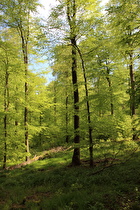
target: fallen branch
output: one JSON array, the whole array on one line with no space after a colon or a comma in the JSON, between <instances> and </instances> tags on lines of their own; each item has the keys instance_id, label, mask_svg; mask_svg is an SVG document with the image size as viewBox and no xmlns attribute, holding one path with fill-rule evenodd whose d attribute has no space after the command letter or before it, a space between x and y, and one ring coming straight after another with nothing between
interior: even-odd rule
<instances>
[{"instance_id":1,"label":"fallen branch","mask_svg":"<svg viewBox=\"0 0 140 210\"><path fill-rule=\"evenodd\" d=\"M114 166L124 164L132 158L135 153L138 149L139 148L135 148L133 152L123 161L115 163L114 164L115 160L120 160L118 159L112 159L112 160L109 165L107 165L99 170L89 174L90 175L95 175L99 173L100 173L106 169L111 167ZM105 163L105 160L104 161Z\"/></svg>"},{"instance_id":2,"label":"fallen branch","mask_svg":"<svg viewBox=\"0 0 140 210\"><path fill-rule=\"evenodd\" d=\"M0 171L1 172L4 170L13 170L17 168L21 168L22 167L30 164L36 161L45 159L46 158L50 156L50 153L55 153L66 150L69 148L65 148L61 146L59 147L53 148L47 151L44 151L42 155L38 156L33 156L35 157L29 160L16 165L11 166L7 167L4 169Z\"/></svg>"}]
</instances>

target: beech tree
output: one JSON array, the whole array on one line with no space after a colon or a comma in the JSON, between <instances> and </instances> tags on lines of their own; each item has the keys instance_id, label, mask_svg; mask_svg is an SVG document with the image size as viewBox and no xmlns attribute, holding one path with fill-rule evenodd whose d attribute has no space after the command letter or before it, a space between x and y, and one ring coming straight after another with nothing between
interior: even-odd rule
<instances>
[{"instance_id":1,"label":"beech tree","mask_svg":"<svg viewBox=\"0 0 140 210\"><path fill-rule=\"evenodd\" d=\"M70 40L72 48L71 50L72 62L72 77L74 100L74 140L75 146L72 161L72 165L80 165L80 149L78 145L80 142L79 125L79 104L78 106L79 100L78 82L77 79L77 54L76 45L77 47L76 38L77 34L76 33L76 27L77 29L76 20L76 14L77 10L76 5L76 1L74 0L68 0L67 3L67 16L70 29Z\"/></svg>"}]
</instances>

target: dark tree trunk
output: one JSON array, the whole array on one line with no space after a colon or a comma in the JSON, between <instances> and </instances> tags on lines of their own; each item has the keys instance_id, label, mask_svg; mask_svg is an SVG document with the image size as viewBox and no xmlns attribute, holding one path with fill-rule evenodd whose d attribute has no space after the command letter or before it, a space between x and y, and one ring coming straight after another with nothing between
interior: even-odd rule
<instances>
[{"instance_id":1,"label":"dark tree trunk","mask_svg":"<svg viewBox=\"0 0 140 210\"><path fill-rule=\"evenodd\" d=\"M65 73L66 84L65 87L66 85L65 96L65 111L66 111L65 115L66 125L65 123L66 129L66 135L65 140L67 144L69 141L69 134L68 130L69 124L69 118L68 105L69 99L67 87L68 81L68 70L66 70Z\"/></svg>"},{"instance_id":2,"label":"dark tree trunk","mask_svg":"<svg viewBox=\"0 0 140 210\"><path fill-rule=\"evenodd\" d=\"M15 107L16 115L18 115L18 104L17 106L18 102L17 104L18 98L16 96L15 103ZM16 116L15 123L15 135L17 135L17 132L18 120ZM16 92L18 92L18 87L16 85Z\"/></svg>"},{"instance_id":3,"label":"dark tree trunk","mask_svg":"<svg viewBox=\"0 0 140 210\"><path fill-rule=\"evenodd\" d=\"M131 87L130 94L130 104L131 116L134 116L135 114L135 80L134 76L133 63L133 56L134 55L130 54L130 63L129 67L130 73L130 89Z\"/></svg>"},{"instance_id":4,"label":"dark tree trunk","mask_svg":"<svg viewBox=\"0 0 140 210\"><path fill-rule=\"evenodd\" d=\"M83 57L81 52L78 46L76 46L76 48L78 52L82 63L82 67L84 79L85 88L86 98L87 115L88 125L89 142L89 146L90 158L90 167L93 167L94 166L93 155L93 143L92 134L91 119L90 108L89 99L88 86L87 82L86 71Z\"/></svg>"},{"instance_id":5,"label":"dark tree trunk","mask_svg":"<svg viewBox=\"0 0 140 210\"><path fill-rule=\"evenodd\" d=\"M4 95L4 110L5 114L4 119L4 153L3 162L3 166L4 170L6 168L7 156L7 119L8 121L7 116L7 114L9 106L9 86L8 88L9 82L9 75L7 67L8 66L8 62L7 60L6 67L5 80Z\"/></svg>"},{"instance_id":6,"label":"dark tree trunk","mask_svg":"<svg viewBox=\"0 0 140 210\"><path fill-rule=\"evenodd\" d=\"M108 66L107 67L107 74L106 78L108 83L110 95L110 110L112 117L114 114L114 107L113 100L112 87L110 76L110 71ZM108 64L106 61L106 65L108 65Z\"/></svg>"},{"instance_id":7,"label":"dark tree trunk","mask_svg":"<svg viewBox=\"0 0 140 210\"><path fill-rule=\"evenodd\" d=\"M28 104L27 106L28 100L28 84L27 80L28 76L28 57L27 46L27 42L25 46L24 45L25 51L24 57L25 71L25 81L26 79L25 84L25 105L24 118L25 134L25 143L27 155L26 156L26 161L30 160L29 159L29 140L28 125L28 113L29 115L28 108Z\"/></svg>"},{"instance_id":8,"label":"dark tree trunk","mask_svg":"<svg viewBox=\"0 0 140 210\"><path fill-rule=\"evenodd\" d=\"M129 73L130 71L130 111L132 119L133 121L133 117L134 117L136 113L135 108L135 79L134 75L133 62L133 52L131 52L129 56L130 56ZM132 122L133 123L132 127L133 133L133 140L136 140L137 139L136 130L134 123Z\"/></svg>"},{"instance_id":9,"label":"dark tree trunk","mask_svg":"<svg viewBox=\"0 0 140 210\"><path fill-rule=\"evenodd\" d=\"M73 86L74 104L74 140L75 146L72 159L72 165L76 166L81 164L80 161L80 148L79 144L80 142L79 125L79 95L77 79L77 60L76 43L76 26L77 28L76 21L76 5L75 0L67 0L67 16L70 29L70 38L72 49L71 53L72 57L72 80Z\"/></svg>"},{"instance_id":10,"label":"dark tree trunk","mask_svg":"<svg viewBox=\"0 0 140 210\"><path fill-rule=\"evenodd\" d=\"M18 29L20 34L22 46L23 58L24 63L25 67L25 85L24 83L25 89L25 102L24 115L24 119L25 135L25 140L26 152L27 154L25 159L26 159L27 162L29 159L29 140L28 123L28 112L29 114L28 108L28 104L27 106L28 100L28 81L27 83L28 75L28 47L29 31L29 26L26 30L25 28L24 30L23 26L21 21L18 26ZM27 17L28 19L28 25L29 23L29 16ZM25 29L26 31L26 32L25 34Z\"/></svg>"},{"instance_id":11,"label":"dark tree trunk","mask_svg":"<svg viewBox=\"0 0 140 210\"><path fill-rule=\"evenodd\" d=\"M72 78L74 93L74 141L76 148L74 148L74 151L72 161L72 165L80 165L80 149L79 145L78 145L80 142L79 125L79 94L77 80L77 68L76 47L75 49L76 45L76 40L74 37L72 40L71 38L72 50ZM77 144L78 146L76 146Z\"/></svg>"}]
</instances>

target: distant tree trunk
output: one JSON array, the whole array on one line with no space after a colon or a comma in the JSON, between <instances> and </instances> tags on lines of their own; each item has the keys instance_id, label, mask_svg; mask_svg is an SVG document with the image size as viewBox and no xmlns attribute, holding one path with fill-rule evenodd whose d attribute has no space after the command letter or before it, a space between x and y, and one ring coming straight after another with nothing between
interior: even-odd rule
<instances>
[{"instance_id":1,"label":"distant tree trunk","mask_svg":"<svg viewBox=\"0 0 140 210\"><path fill-rule=\"evenodd\" d=\"M114 114L114 108L113 99L112 90L112 86L110 76L110 70L108 66L105 68L107 68L107 72L106 70L107 74L106 78L108 83L110 95L110 110L112 117ZM107 65L108 65L107 61L106 64Z\"/></svg>"},{"instance_id":2,"label":"distant tree trunk","mask_svg":"<svg viewBox=\"0 0 140 210\"><path fill-rule=\"evenodd\" d=\"M56 116L57 110L56 107L57 109L56 105L57 101L56 96L56 82L54 80L54 122L56 126L57 120Z\"/></svg>"},{"instance_id":3,"label":"distant tree trunk","mask_svg":"<svg viewBox=\"0 0 140 210\"><path fill-rule=\"evenodd\" d=\"M69 121L69 117L68 113L69 115L68 110L68 106L69 98L67 89L68 79L68 72L66 69L65 74L66 80L66 84L65 99L65 108L66 112L65 116L66 124L66 136L65 140L67 144L69 141L69 135L68 131Z\"/></svg>"},{"instance_id":4,"label":"distant tree trunk","mask_svg":"<svg viewBox=\"0 0 140 210\"><path fill-rule=\"evenodd\" d=\"M78 46L76 46L76 48L78 52L82 63L82 67L84 79L85 88L86 98L87 113L88 125L89 140L89 144L90 160L90 167L93 167L94 166L93 155L93 143L92 134L91 119L90 108L89 99L88 86L87 82L86 71L84 62L82 54Z\"/></svg>"},{"instance_id":5,"label":"distant tree trunk","mask_svg":"<svg viewBox=\"0 0 140 210\"><path fill-rule=\"evenodd\" d=\"M42 121L43 117L42 116L42 112L40 112L39 123L41 127L42 125ZM42 134L40 130L39 136L40 146L42 146Z\"/></svg>"},{"instance_id":6,"label":"distant tree trunk","mask_svg":"<svg viewBox=\"0 0 140 210\"><path fill-rule=\"evenodd\" d=\"M16 96L15 103L15 110L17 116L18 114L18 108L17 104L18 98ZM18 120L16 116L15 123L15 135L17 135L17 132ZM18 92L18 89L16 85L16 92Z\"/></svg>"},{"instance_id":7,"label":"distant tree trunk","mask_svg":"<svg viewBox=\"0 0 140 210\"><path fill-rule=\"evenodd\" d=\"M69 141L68 128L68 119L69 121L68 116L68 99L67 90L66 92L66 143L70 142Z\"/></svg>"},{"instance_id":8,"label":"distant tree trunk","mask_svg":"<svg viewBox=\"0 0 140 210\"><path fill-rule=\"evenodd\" d=\"M100 79L101 79L99 75L97 78L97 82L95 83L95 87L97 90L97 94L100 95ZM98 105L99 109L98 107L98 113L99 117L102 117L104 113L103 112L101 108L100 109L101 105L100 106L101 102L99 102L99 107Z\"/></svg>"},{"instance_id":9,"label":"distant tree trunk","mask_svg":"<svg viewBox=\"0 0 140 210\"><path fill-rule=\"evenodd\" d=\"M133 60L133 52L131 51L129 55L130 62L129 66L130 80L130 111L132 119L132 121L136 113L135 108L136 110L135 105L135 79L134 75ZM132 127L133 133L133 140L136 140L137 138L136 131L136 129L133 123Z\"/></svg>"},{"instance_id":10,"label":"distant tree trunk","mask_svg":"<svg viewBox=\"0 0 140 210\"><path fill-rule=\"evenodd\" d=\"M9 83L9 79L8 64L8 58L7 61L5 65L6 67L5 80L4 95L4 113L5 111L4 120L4 153L3 162L3 166L4 170L6 168L7 156L7 119L8 121L7 116L7 114L9 106L9 86L8 88Z\"/></svg>"},{"instance_id":11,"label":"distant tree trunk","mask_svg":"<svg viewBox=\"0 0 140 210\"><path fill-rule=\"evenodd\" d=\"M74 104L74 140L75 146L72 159L72 165L74 165L76 166L81 164L80 159L80 148L79 144L80 142L79 125L79 95L77 79L77 60L76 43L76 5L75 0L67 0L67 15L68 21L70 28L70 38L72 49L71 53L72 57L72 80L73 86Z\"/></svg>"},{"instance_id":12,"label":"distant tree trunk","mask_svg":"<svg viewBox=\"0 0 140 210\"><path fill-rule=\"evenodd\" d=\"M3 164L3 168L5 169L6 168L7 156L7 118L5 114L4 121L4 151Z\"/></svg>"}]
</instances>

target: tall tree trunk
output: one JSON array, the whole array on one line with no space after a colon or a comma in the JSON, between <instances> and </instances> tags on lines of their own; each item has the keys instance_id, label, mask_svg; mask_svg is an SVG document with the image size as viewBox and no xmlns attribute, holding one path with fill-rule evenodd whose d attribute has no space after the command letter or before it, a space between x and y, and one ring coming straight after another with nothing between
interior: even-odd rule
<instances>
[{"instance_id":1,"label":"tall tree trunk","mask_svg":"<svg viewBox=\"0 0 140 210\"><path fill-rule=\"evenodd\" d=\"M28 84L29 83L25 82L25 104L24 119L25 133L25 143L27 155L26 156L26 161L30 160L29 159L29 143L28 134L29 136L28 131L28 110L27 103L28 99L27 101L28 91ZM26 64L25 72L25 77L27 82L27 77L28 69ZM25 63L28 64L28 60L27 63Z\"/></svg>"},{"instance_id":2,"label":"tall tree trunk","mask_svg":"<svg viewBox=\"0 0 140 210\"><path fill-rule=\"evenodd\" d=\"M80 143L79 125L79 95L77 80L77 63L76 52L75 45L76 47L76 42L75 38L73 39L71 39L72 49L72 78L74 93L74 142L76 146L76 148L74 148L74 151L72 161L72 165L80 165L80 148L78 144Z\"/></svg>"},{"instance_id":3,"label":"tall tree trunk","mask_svg":"<svg viewBox=\"0 0 140 210\"><path fill-rule=\"evenodd\" d=\"M22 21L19 23L18 28L20 34L22 46L23 59L25 68L25 82L24 87L25 85L25 102L24 115L24 119L25 135L25 140L26 152L27 154L25 159L26 159L27 162L29 159L29 141L28 124L28 112L29 114L28 108L28 104L27 106L28 100L28 81L27 83L28 75L28 47L29 31L29 13L28 15L28 21L27 19L28 24L27 29L24 29L22 23Z\"/></svg>"},{"instance_id":4,"label":"tall tree trunk","mask_svg":"<svg viewBox=\"0 0 140 210\"><path fill-rule=\"evenodd\" d=\"M84 80L85 90L86 96L86 100L87 114L88 126L89 140L89 144L90 160L90 167L93 167L94 166L93 155L93 143L92 134L91 119L90 108L89 99L88 86L87 82L86 71L83 57L81 52L78 46L76 46L76 48L78 52L82 63L82 67Z\"/></svg>"},{"instance_id":5,"label":"tall tree trunk","mask_svg":"<svg viewBox=\"0 0 140 210\"><path fill-rule=\"evenodd\" d=\"M135 108L135 79L134 75L133 60L133 52L130 52L129 56L130 62L129 66L130 78L130 111L132 119L133 122L133 119L136 113ZM133 133L133 140L136 140L137 139L136 130L135 125L134 127L134 122L131 123L133 123L132 127Z\"/></svg>"},{"instance_id":6,"label":"tall tree trunk","mask_svg":"<svg viewBox=\"0 0 140 210\"><path fill-rule=\"evenodd\" d=\"M79 124L79 95L77 79L77 60L76 43L76 8L76 4L75 0L67 0L67 15L68 21L70 28L70 38L72 49L71 53L72 57L72 80L73 86L74 104L74 140L75 146L72 159L72 165L76 165L75 166L82 164L80 162L80 147L79 145L80 141Z\"/></svg>"},{"instance_id":7,"label":"tall tree trunk","mask_svg":"<svg viewBox=\"0 0 140 210\"><path fill-rule=\"evenodd\" d=\"M7 119L8 121L7 116L7 114L9 106L9 86L8 88L9 82L9 75L7 65L8 67L8 63L7 62L6 67L5 80L4 95L4 110L5 114L4 119L4 153L3 162L3 166L4 170L6 168L7 156Z\"/></svg>"}]
</instances>

